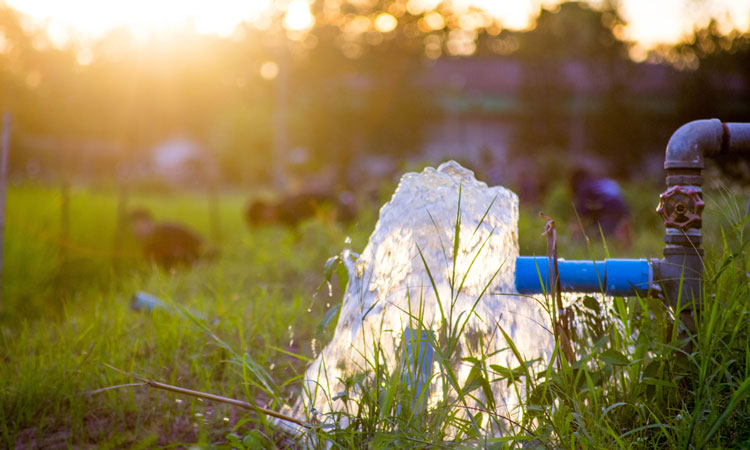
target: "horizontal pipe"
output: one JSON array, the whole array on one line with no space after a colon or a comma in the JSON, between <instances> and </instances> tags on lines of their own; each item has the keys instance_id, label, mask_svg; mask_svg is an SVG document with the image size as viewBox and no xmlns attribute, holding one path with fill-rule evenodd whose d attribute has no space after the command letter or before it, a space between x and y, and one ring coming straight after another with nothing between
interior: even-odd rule
<instances>
[{"instance_id":1,"label":"horizontal pipe","mask_svg":"<svg viewBox=\"0 0 750 450\"><path fill-rule=\"evenodd\" d=\"M724 134L723 141L725 143L722 151L729 153L750 153L750 123L723 123Z\"/></svg>"},{"instance_id":2,"label":"horizontal pipe","mask_svg":"<svg viewBox=\"0 0 750 450\"><path fill-rule=\"evenodd\" d=\"M558 259L561 288L562 292L603 293L613 296L629 296L634 295L638 292L646 292L651 285L653 277L651 266L647 259L607 259L603 261L570 260ZM521 256L516 259L515 285L517 291L522 294L540 294L550 291L549 259L545 257L529 257Z\"/></svg>"},{"instance_id":3,"label":"horizontal pipe","mask_svg":"<svg viewBox=\"0 0 750 450\"><path fill-rule=\"evenodd\" d=\"M735 153L750 153L750 123L723 123L717 119L705 119L690 122L680 127L671 137L667 145L664 168L669 170L690 169L695 169L699 170L704 168L704 156L714 157L722 154Z\"/></svg>"}]
</instances>

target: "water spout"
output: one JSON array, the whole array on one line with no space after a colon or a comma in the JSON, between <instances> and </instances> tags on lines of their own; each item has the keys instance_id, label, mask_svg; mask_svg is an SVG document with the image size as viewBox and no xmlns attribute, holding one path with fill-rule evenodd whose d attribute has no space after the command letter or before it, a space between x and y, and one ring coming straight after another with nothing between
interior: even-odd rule
<instances>
[{"instance_id":1,"label":"water spout","mask_svg":"<svg viewBox=\"0 0 750 450\"><path fill-rule=\"evenodd\" d=\"M418 391L426 393L425 407L430 408L447 398L456 398L473 368L464 358L486 354L486 364L515 368L519 363L500 329L505 331L526 360L549 361L554 347L548 315L534 298L519 296L515 288L515 267L518 254L518 200L515 194L503 187L490 187L474 178L473 173L454 162L447 162L436 169L427 167L422 173L408 173L403 176L391 200L382 207L378 222L365 248L357 258L345 253L342 258L350 275L334 336L308 368L303 379L303 392L290 414L307 418L314 410L320 422L336 422L345 427L346 417L347 400L356 402L363 389L346 385L346 380L356 374L371 376L374 362L394 373L403 363L398 351L415 342L408 330L422 330L435 338L430 341L446 347L431 350L428 346L409 355L434 355L434 361L423 361L416 379L421 381ZM525 392L522 380L518 389L500 381L492 383L492 391L475 390L460 414L467 414L488 404L497 405L497 413L518 419ZM463 330L456 339L454 348L448 349L444 338L451 330ZM447 379L445 367L450 367L455 379ZM348 389L348 395L336 395Z\"/></svg>"}]
</instances>

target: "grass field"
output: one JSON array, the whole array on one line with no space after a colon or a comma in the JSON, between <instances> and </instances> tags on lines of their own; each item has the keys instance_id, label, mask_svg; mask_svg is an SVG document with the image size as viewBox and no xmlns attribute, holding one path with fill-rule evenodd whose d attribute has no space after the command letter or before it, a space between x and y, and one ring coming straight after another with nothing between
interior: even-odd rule
<instances>
[{"instance_id":1,"label":"grass field","mask_svg":"<svg viewBox=\"0 0 750 450\"><path fill-rule=\"evenodd\" d=\"M330 329L321 331L318 326L326 311L342 300L337 282L320 290L326 258L341 252L349 236L353 250L362 250L376 220L375 206L348 230L318 219L307 222L295 233L278 227L249 232L239 215L246 195L224 192L219 198L219 258L188 269L166 273L141 261L138 245L129 239L117 244L117 203L115 193L78 187L71 190L69 230L61 226L61 197L57 189L23 184L9 190L0 309L0 441L4 447L31 448L94 447L106 448L201 447L259 448L292 446L294 441L271 426L266 417L255 412L148 388L104 365L110 365L154 380L244 400L274 409L295 398L306 362L330 337ZM731 197L717 192L708 195L705 306L692 352L666 332L668 312L654 299L619 299L579 338L579 363L532 374L518 374L541 394L531 398L523 423L502 439L465 435L464 446L547 448L724 448L750 445L750 323L745 213ZM635 242L631 250L604 246L594 238L589 246L566 237L576 219L561 187L553 190L542 210L560 223L560 254L570 258L612 256L660 257L662 228L654 210L659 187L643 185L627 189L635 217ZM426 425L409 429L409 440L403 441L388 411L360 420L361 429L336 430L322 434L320 444L336 447L455 446L461 442L445 442ZM207 236L213 235L206 195L138 193L129 198L130 206L147 205L159 219L181 220ZM544 254L543 223L536 215L540 208L523 206L520 228L521 254ZM129 308L132 294L146 291L181 309L148 313Z\"/></svg>"}]
</instances>

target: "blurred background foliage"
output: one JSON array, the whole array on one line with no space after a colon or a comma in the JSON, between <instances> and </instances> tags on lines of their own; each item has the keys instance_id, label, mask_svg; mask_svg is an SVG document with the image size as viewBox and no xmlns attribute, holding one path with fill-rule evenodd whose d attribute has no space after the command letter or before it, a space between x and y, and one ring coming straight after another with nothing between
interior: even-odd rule
<instances>
[{"instance_id":1,"label":"blurred background foliage","mask_svg":"<svg viewBox=\"0 0 750 450\"><path fill-rule=\"evenodd\" d=\"M272 182L273 145L282 146L281 171L311 174L326 170L332 185L353 189L373 154L399 168L415 162L454 158L475 169L486 180L489 165L508 166L491 180L522 190L519 171L543 181L560 171L537 162L543 159L573 164L580 159L600 160L612 174L622 177L660 172L660 154L670 133L684 121L715 116L728 121L750 121L750 32L724 29L712 19L679 44L659 46L634 58L633 43L623 38L624 21L615 2L570 2L542 8L531 29L510 31L480 8L451 9L451 3L395 0L334 2L318 0L309 5L315 22L306 30L283 28L284 14L269 15L263 25L243 23L228 37L201 34L188 25L176 33L139 37L122 27L92 41L55 44L46 31L9 6L0 6L0 102L14 117L10 171L15 178L105 180L147 159L156 146L174 136L183 136L207 151L217 167L221 185L262 185ZM495 149L480 141L457 145L475 130L492 138L491 129L503 129Z\"/></svg>"}]
</instances>

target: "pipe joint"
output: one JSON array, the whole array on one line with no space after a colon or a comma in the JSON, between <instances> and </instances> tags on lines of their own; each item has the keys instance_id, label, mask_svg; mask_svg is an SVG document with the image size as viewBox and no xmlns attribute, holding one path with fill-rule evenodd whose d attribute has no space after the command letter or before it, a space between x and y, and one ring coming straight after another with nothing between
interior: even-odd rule
<instances>
[{"instance_id":1,"label":"pipe joint","mask_svg":"<svg viewBox=\"0 0 750 450\"><path fill-rule=\"evenodd\" d=\"M722 150L724 135L724 128L721 121L717 119L695 120L682 126L671 136L667 146L664 167L666 169L695 169L699 170L704 168L704 157L719 154Z\"/></svg>"}]
</instances>

